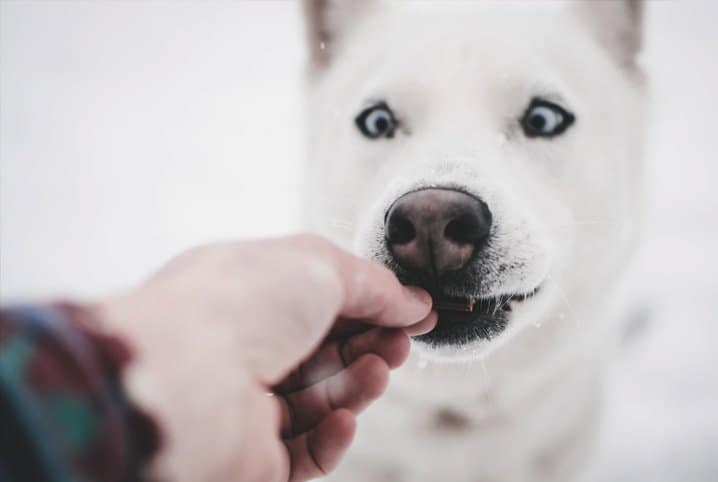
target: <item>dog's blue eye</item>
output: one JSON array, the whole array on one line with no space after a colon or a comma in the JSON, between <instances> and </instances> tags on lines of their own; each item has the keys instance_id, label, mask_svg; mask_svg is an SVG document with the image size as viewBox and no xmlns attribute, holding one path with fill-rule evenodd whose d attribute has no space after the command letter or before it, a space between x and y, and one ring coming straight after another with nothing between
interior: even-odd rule
<instances>
[{"instance_id":1,"label":"dog's blue eye","mask_svg":"<svg viewBox=\"0 0 718 482\"><path fill-rule=\"evenodd\" d=\"M550 102L539 99L533 99L521 120L521 124L525 134L528 137L552 137L562 133L574 122L575 118L572 114L568 112L559 106Z\"/></svg>"},{"instance_id":2,"label":"dog's blue eye","mask_svg":"<svg viewBox=\"0 0 718 482\"><path fill-rule=\"evenodd\" d=\"M382 137L390 138L393 137L397 122L391 110L385 102L381 102L364 110L356 117L355 122L362 134L371 139L376 139Z\"/></svg>"}]
</instances>

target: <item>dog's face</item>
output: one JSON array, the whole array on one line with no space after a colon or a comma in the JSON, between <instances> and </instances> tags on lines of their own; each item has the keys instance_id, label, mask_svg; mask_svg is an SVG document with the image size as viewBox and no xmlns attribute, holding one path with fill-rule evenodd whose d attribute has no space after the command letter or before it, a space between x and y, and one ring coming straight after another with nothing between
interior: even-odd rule
<instances>
[{"instance_id":1,"label":"dog's face","mask_svg":"<svg viewBox=\"0 0 718 482\"><path fill-rule=\"evenodd\" d=\"M458 3L321 1L308 1L312 55L310 110L310 149L307 208L312 224L356 251L391 267L403 283L420 285L431 292L440 315L436 330L416 339L416 345L431 357L457 360L482 356L527 326L561 314L559 307L591 290L602 291L631 243L641 133L641 78L634 63L638 48L639 6L634 2L589 2L562 6L509 2L462 2Z\"/></svg>"}]
</instances>

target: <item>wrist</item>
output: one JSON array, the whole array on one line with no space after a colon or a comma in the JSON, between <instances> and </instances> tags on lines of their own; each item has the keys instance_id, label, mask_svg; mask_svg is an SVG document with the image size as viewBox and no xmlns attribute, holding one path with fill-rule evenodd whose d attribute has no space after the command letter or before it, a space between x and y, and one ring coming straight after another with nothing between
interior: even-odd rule
<instances>
[{"instance_id":1,"label":"wrist","mask_svg":"<svg viewBox=\"0 0 718 482\"><path fill-rule=\"evenodd\" d=\"M248 396L258 392L258 385L241 353L242 347L234 330L228 331L229 326L223 323L207 323L203 317L188 316L187 309L180 309L176 299L171 303L160 303L163 293L155 293L151 296L145 291L137 291L104 300L93 306L93 311L105 330L121 335L132 344L134 349L133 363L127 368L124 379L127 392L138 404L157 416L163 435L162 449L151 465L151 475L158 480L205 480L210 477L207 471L232 457L225 451L236 450L238 439L229 441L211 453L197 456L197 440L219 440L228 434L235 437L237 431L226 426L239 427L250 406L246 401Z\"/></svg>"},{"instance_id":2,"label":"wrist","mask_svg":"<svg viewBox=\"0 0 718 482\"><path fill-rule=\"evenodd\" d=\"M48 309L37 311L53 322L36 325L44 330L34 334L37 351L45 363L54 365L56 369L32 380L49 393L55 392L72 398L77 407L84 407L85 423L89 426L94 426L99 435L85 446L84 450L91 451L92 460L104 460L107 465L94 465L81 470L110 470L123 471L131 480L145 472L160 449L162 438L156 420L145 411L128 392L126 383L127 371L132 367L133 349L127 339L103 329L93 307L74 303L55 303ZM64 422L47 424L61 430L74 424L77 419L69 419ZM62 418L65 414L61 412L48 412L47 417ZM109 477L108 473L87 478L102 480ZM67 391L61 387L73 387ZM82 452L75 457L83 457Z\"/></svg>"},{"instance_id":3,"label":"wrist","mask_svg":"<svg viewBox=\"0 0 718 482\"><path fill-rule=\"evenodd\" d=\"M162 409L166 402L162 396L161 379L156 376L156 369L152 367L151 352L148 343L151 336L143 336L142 330L143 324L147 331L153 330L151 323L146 323L137 309L131 294L122 294L88 305L87 310L102 333L123 340L131 349L131 360L123 370L122 385L127 398L135 405L151 414L162 437L162 443L148 467L149 473L161 479L164 455L167 451L168 437L168 424Z\"/></svg>"}]
</instances>

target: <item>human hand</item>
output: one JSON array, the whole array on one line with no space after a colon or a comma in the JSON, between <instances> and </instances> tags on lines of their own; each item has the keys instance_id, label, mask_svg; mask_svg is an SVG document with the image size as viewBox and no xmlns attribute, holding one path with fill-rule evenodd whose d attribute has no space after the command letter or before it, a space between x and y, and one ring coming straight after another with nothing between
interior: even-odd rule
<instances>
[{"instance_id":1,"label":"human hand","mask_svg":"<svg viewBox=\"0 0 718 482\"><path fill-rule=\"evenodd\" d=\"M437 320L428 294L417 288L402 287L388 269L344 252L321 238L306 235L272 240L224 244L195 249L175 259L139 289L100 305L97 312L112 328L126 334L137 347L139 358L129 380L134 395L159 414L169 442L157 466L160 474L176 480L212 480L303 481L334 469L354 436L355 415L381 394L388 381L388 370L401 364L409 353L408 335L431 331Z\"/></svg>"}]
</instances>

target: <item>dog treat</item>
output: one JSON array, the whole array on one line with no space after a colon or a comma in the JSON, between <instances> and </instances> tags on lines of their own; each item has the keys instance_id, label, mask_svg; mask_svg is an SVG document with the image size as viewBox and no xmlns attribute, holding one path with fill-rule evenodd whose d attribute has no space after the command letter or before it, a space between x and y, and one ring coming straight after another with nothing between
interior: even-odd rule
<instances>
[{"instance_id":1,"label":"dog treat","mask_svg":"<svg viewBox=\"0 0 718 482\"><path fill-rule=\"evenodd\" d=\"M470 299L464 300L444 300L438 301L434 303L434 308L438 310L449 311L472 312L474 308L474 301Z\"/></svg>"}]
</instances>

